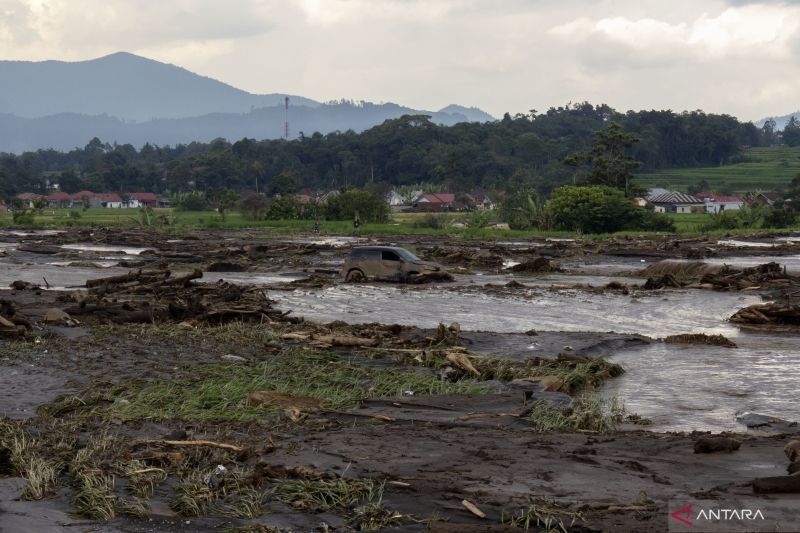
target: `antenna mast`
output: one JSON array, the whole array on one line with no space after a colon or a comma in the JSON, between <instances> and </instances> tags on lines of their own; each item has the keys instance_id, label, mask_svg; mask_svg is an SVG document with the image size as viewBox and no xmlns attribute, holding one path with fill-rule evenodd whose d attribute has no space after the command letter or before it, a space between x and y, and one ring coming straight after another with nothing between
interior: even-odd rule
<instances>
[{"instance_id":1,"label":"antenna mast","mask_svg":"<svg viewBox=\"0 0 800 533\"><path fill-rule=\"evenodd\" d=\"M284 133L284 137L287 141L289 138L289 120L288 116L289 104L289 97L285 95L285 112Z\"/></svg>"}]
</instances>

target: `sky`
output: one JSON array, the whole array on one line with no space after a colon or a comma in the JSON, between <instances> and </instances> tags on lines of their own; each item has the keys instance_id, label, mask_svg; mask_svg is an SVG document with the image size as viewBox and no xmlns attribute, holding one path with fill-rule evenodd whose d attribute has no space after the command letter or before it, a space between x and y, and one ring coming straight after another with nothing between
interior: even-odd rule
<instances>
[{"instance_id":1,"label":"sky","mask_svg":"<svg viewBox=\"0 0 800 533\"><path fill-rule=\"evenodd\" d=\"M705 110L751 120L800 110L800 1L695 0L71 0L0 0L0 59L77 61L125 51L172 63L254 93L286 92L324 101L342 98L402 104L432 111L452 103L479 107L497 116L577 102L607 103L619 110L640 109Z\"/></svg>"}]
</instances>

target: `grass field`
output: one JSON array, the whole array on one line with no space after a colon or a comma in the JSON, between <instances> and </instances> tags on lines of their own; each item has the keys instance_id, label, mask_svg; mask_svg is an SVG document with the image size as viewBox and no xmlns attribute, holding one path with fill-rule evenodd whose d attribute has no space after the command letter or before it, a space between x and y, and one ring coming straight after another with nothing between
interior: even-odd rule
<instances>
[{"instance_id":1,"label":"grass field","mask_svg":"<svg viewBox=\"0 0 800 533\"><path fill-rule=\"evenodd\" d=\"M711 190L718 193L742 193L750 191L767 191L785 188L793 178L800 173L800 147L768 147L748 149L743 155L747 162L714 167L663 170L651 173L642 173L637 176L637 183L647 188L659 187L686 192L689 186L696 184L703 180L707 181Z\"/></svg>"}]
</instances>

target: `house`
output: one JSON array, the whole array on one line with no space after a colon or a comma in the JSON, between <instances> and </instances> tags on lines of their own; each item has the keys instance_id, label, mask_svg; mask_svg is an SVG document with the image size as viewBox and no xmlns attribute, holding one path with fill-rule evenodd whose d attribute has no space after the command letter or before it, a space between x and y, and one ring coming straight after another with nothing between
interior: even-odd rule
<instances>
[{"instance_id":1,"label":"house","mask_svg":"<svg viewBox=\"0 0 800 533\"><path fill-rule=\"evenodd\" d=\"M35 203L43 199L43 196L35 193L26 193L28 192L19 194L14 197L21 201L21 202L24 207L31 208L35 207Z\"/></svg>"},{"instance_id":2,"label":"house","mask_svg":"<svg viewBox=\"0 0 800 533\"><path fill-rule=\"evenodd\" d=\"M639 207L644 207L646 206L648 202L646 198L642 197L637 197L633 199L633 203Z\"/></svg>"},{"instance_id":3,"label":"house","mask_svg":"<svg viewBox=\"0 0 800 533\"><path fill-rule=\"evenodd\" d=\"M490 210L494 209L494 204L490 198L486 195L482 193L470 193L465 195L466 200L469 202L471 209L480 210Z\"/></svg>"},{"instance_id":4,"label":"house","mask_svg":"<svg viewBox=\"0 0 800 533\"><path fill-rule=\"evenodd\" d=\"M306 194L297 194L293 197L301 204L305 205L315 203L315 200L313 196Z\"/></svg>"},{"instance_id":5,"label":"house","mask_svg":"<svg viewBox=\"0 0 800 533\"><path fill-rule=\"evenodd\" d=\"M121 196L115 193L98 193L95 197L98 201L100 207L107 208L122 208L127 205L123 200Z\"/></svg>"},{"instance_id":6,"label":"house","mask_svg":"<svg viewBox=\"0 0 800 533\"><path fill-rule=\"evenodd\" d=\"M705 212L705 203L701 200L691 195L673 191L654 196L648 198L648 203L652 205L656 212L664 213L668 212L685 214L688 213L701 213Z\"/></svg>"},{"instance_id":7,"label":"house","mask_svg":"<svg viewBox=\"0 0 800 533\"><path fill-rule=\"evenodd\" d=\"M455 208L455 194L451 193L426 193L419 198L416 203L417 208L424 211L438 212L454 210Z\"/></svg>"},{"instance_id":8,"label":"house","mask_svg":"<svg viewBox=\"0 0 800 533\"><path fill-rule=\"evenodd\" d=\"M777 192L766 192L764 193L760 192L758 193L749 193L745 195L744 202L751 206L759 205L765 207L771 206L775 204L775 202L781 199L781 194Z\"/></svg>"},{"instance_id":9,"label":"house","mask_svg":"<svg viewBox=\"0 0 800 533\"><path fill-rule=\"evenodd\" d=\"M0 213L5 213L9 211L8 207L4 203L0 203Z\"/></svg>"},{"instance_id":10,"label":"house","mask_svg":"<svg viewBox=\"0 0 800 533\"><path fill-rule=\"evenodd\" d=\"M72 207L100 207L100 203L96 193L87 190L83 190L78 192L71 195Z\"/></svg>"},{"instance_id":11,"label":"house","mask_svg":"<svg viewBox=\"0 0 800 533\"><path fill-rule=\"evenodd\" d=\"M70 195L65 192L61 191L44 197L47 202L49 207L54 208L64 208L71 207L72 200Z\"/></svg>"},{"instance_id":12,"label":"house","mask_svg":"<svg viewBox=\"0 0 800 533\"><path fill-rule=\"evenodd\" d=\"M323 205L327 204L330 199L337 197L341 193L337 190L334 190L327 192L318 196L317 201Z\"/></svg>"},{"instance_id":13,"label":"house","mask_svg":"<svg viewBox=\"0 0 800 533\"><path fill-rule=\"evenodd\" d=\"M405 198L399 192L392 190L387 195L386 200L389 206L396 207L406 205Z\"/></svg>"},{"instance_id":14,"label":"house","mask_svg":"<svg viewBox=\"0 0 800 533\"><path fill-rule=\"evenodd\" d=\"M127 206L131 208L148 207L154 208L158 206L159 200L155 194L150 192L135 192L128 195Z\"/></svg>"},{"instance_id":15,"label":"house","mask_svg":"<svg viewBox=\"0 0 800 533\"><path fill-rule=\"evenodd\" d=\"M720 195L710 192L701 192L694 195L697 198L701 199L704 203L706 208L706 212L714 214L720 213L724 211L737 210L742 208L744 204L744 200L740 196L724 195Z\"/></svg>"}]
</instances>

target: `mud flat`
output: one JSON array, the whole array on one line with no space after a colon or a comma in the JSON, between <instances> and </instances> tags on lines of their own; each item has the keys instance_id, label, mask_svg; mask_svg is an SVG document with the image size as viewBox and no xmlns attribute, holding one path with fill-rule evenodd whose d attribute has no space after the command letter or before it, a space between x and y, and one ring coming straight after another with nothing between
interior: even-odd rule
<instances>
[{"instance_id":1,"label":"mud flat","mask_svg":"<svg viewBox=\"0 0 800 533\"><path fill-rule=\"evenodd\" d=\"M703 247L723 253L727 247L711 241L623 240L602 245L568 241L463 244L409 237L405 245L433 250L456 271L457 282L446 285L342 284L333 274L354 240L312 237L284 239L257 232L196 232L180 236L98 230L1 235L9 244L0 260L0 271L27 283L0 292L0 414L0 522L10 530L66 531L91 528L106 531L305 531L320 530L473 531L542 530L617 531L666 530L670 501L687 499L796 501L797 494L760 494L753 490L785 479L791 466L783 449L797 438L798 331L753 332L727 320L737 311L780 296L765 290L665 288L645 291L642 277L577 275L566 264L607 260L608 252L638 254L681 259ZM509 262L541 264L544 257L563 272L508 273ZM667 335L703 343L701 334L726 336L729 345L664 343ZM761 412L760 431L747 431L735 418L747 411ZM709 452L708 431L727 448ZM779 518L786 524L798 519L788 508ZM86 266L98 261L115 261L113 268Z\"/></svg>"}]
</instances>

